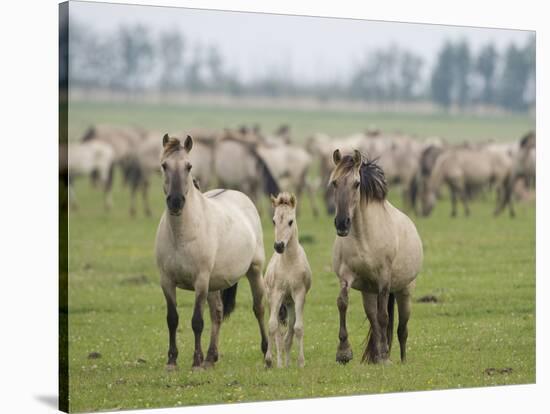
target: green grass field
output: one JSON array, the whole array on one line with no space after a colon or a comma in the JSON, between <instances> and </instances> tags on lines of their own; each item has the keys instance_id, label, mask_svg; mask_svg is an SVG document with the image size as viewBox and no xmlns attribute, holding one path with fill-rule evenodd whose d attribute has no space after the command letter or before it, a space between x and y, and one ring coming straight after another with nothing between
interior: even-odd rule
<instances>
[{"instance_id":1,"label":"green grass field","mask_svg":"<svg viewBox=\"0 0 550 414\"><path fill-rule=\"evenodd\" d=\"M114 197L115 207L111 214L103 213L101 195L90 187L87 180L78 180L76 187L81 209L70 214L69 267L69 326L70 410L87 411L299 398L526 383L535 382L535 204L518 204L516 219L492 217L493 197L471 203L472 216L451 219L448 199L439 203L430 219L414 219L424 243L425 255L424 268L418 279L415 299L432 294L440 300L436 303L414 303L409 329L408 364L399 363L398 346L393 348L391 366L367 366L359 363L368 328L359 293L352 291L347 323L355 358L347 367L336 364L335 354L338 341L337 278L331 270L331 249L335 234L331 216L312 217L306 201L299 222L300 235L309 239L305 247L313 272L313 285L307 299L305 311L305 369L265 369L259 347L259 335L251 307L251 296L246 278L239 285L236 312L222 325L219 362L213 371L191 372L193 336L190 324L193 294L179 290L180 327L178 331L179 371L172 373L164 372L168 342L164 299L160 289L154 258L154 236L163 205L163 196L158 179L151 193L154 217L128 217L128 193L117 180ZM420 134L437 134L457 140L463 137L513 139L533 125L533 121L525 117L488 118L402 115L318 113L248 110L134 106L124 107L76 104L71 106L71 130L77 137L88 124L97 122L132 123L162 130L204 125L216 127L258 121L268 129L287 121L301 137L314 130L343 133L361 129L370 123ZM266 257L272 256L273 232L270 217L263 216ZM203 346L207 347L209 321L207 317ZM398 191L393 191L389 197L399 205ZM102 358L88 359L91 352L99 352Z\"/></svg>"}]
</instances>

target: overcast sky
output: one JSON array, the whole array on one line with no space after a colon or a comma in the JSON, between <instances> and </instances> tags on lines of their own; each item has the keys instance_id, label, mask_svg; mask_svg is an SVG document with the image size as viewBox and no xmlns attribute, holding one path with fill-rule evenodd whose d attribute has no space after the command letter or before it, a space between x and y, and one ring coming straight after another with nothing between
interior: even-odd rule
<instances>
[{"instance_id":1,"label":"overcast sky","mask_svg":"<svg viewBox=\"0 0 550 414\"><path fill-rule=\"evenodd\" d=\"M70 18L90 25L99 32L112 31L122 24L144 23L154 33L175 28L181 30L190 44L217 45L224 58L227 67L238 72L243 79L251 79L266 73L269 68L274 66L288 74L296 81L309 82L347 78L355 63L363 59L368 51L395 44L421 55L426 61L425 69L431 66L439 48L447 40L468 39L474 53L489 41L494 42L500 51L512 42L522 47L532 33L528 31L373 21L248 13L101 3L70 2ZM284 62L290 62L289 67L283 67Z\"/></svg>"}]
</instances>

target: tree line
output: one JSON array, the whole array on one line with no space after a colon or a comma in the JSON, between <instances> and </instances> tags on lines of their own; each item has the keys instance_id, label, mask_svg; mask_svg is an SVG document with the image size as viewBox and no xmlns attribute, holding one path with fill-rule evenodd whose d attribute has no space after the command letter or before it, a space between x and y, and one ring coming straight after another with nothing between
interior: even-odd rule
<instances>
[{"instance_id":1,"label":"tree line","mask_svg":"<svg viewBox=\"0 0 550 414\"><path fill-rule=\"evenodd\" d=\"M88 27L72 21L70 29L69 68L71 86L86 90L108 90L132 93L152 91L200 94L211 93L238 96L299 96L327 100L336 98L372 102L418 102L431 101L446 109L457 107L463 109L476 105L496 106L516 111L528 110L535 103L535 41L534 36L522 47L512 44L501 52L490 42L475 55L466 41L446 42L441 48L432 68L425 68L426 63L420 55L395 45L367 53L363 59L355 62L351 75L331 81L300 83L292 80L282 68L272 68L264 74L246 82L233 70L228 67L217 45L192 43L178 30L166 30L155 36L145 25L121 26L115 30L100 36Z\"/></svg>"}]
</instances>

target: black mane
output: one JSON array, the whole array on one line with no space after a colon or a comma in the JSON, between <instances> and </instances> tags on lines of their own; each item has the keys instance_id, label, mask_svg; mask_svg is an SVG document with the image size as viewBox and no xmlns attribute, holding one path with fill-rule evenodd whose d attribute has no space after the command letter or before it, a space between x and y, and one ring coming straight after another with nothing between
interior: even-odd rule
<instances>
[{"instance_id":1,"label":"black mane","mask_svg":"<svg viewBox=\"0 0 550 414\"><path fill-rule=\"evenodd\" d=\"M386 199L388 190L385 175L382 169L377 163L377 159L371 160L366 158L362 162L360 168L360 187L361 195L364 196L367 202L371 200L382 201ZM353 169L355 164L353 157L349 155L344 156L339 164L338 168L341 168L343 173L347 173Z\"/></svg>"},{"instance_id":2,"label":"black mane","mask_svg":"<svg viewBox=\"0 0 550 414\"><path fill-rule=\"evenodd\" d=\"M371 160L367 159L366 161L362 161L362 164L360 168L361 192L366 198L367 201L371 200L382 201L386 199L388 190L384 172L381 167L377 164L376 160Z\"/></svg>"}]
</instances>

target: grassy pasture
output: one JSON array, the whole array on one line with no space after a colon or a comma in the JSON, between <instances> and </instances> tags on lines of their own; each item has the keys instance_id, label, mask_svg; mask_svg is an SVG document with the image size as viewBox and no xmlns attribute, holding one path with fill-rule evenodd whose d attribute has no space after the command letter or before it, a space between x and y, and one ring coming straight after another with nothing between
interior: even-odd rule
<instances>
[{"instance_id":1,"label":"grassy pasture","mask_svg":"<svg viewBox=\"0 0 550 414\"><path fill-rule=\"evenodd\" d=\"M155 232L164 202L158 179L151 192L154 216L146 219L141 212L134 220L128 216L129 198L117 176L114 211L104 214L100 194L84 179L75 183L81 209L70 213L69 284L69 330L70 406L72 411L86 411L312 397L528 383L535 382L535 204L518 204L516 220L492 217L493 197L471 203L472 217L449 218L450 201L442 200L429 219L414 219L423 240L425 252L424 268L418 279L415 300L429 294L438 297L438 303L414 303L409 329L408 364L400 365L397 342L392 350L392 366L366 366L359 363L368 327L358 292L352 291L347 323L355 358L347 367L335 364L335 354L338 341L337 280L331 269L331 249L335 234L331 218L325 215L316 219L310 215L306 199L299 222L300 235L310 241L304 245L315 277L305 307L305 369L264 370L259 345L259 335L251 308L251 296L246 278L239 284L236 311L222 327L220 341L220 361L214 370L194 373L190 370L193 344L190 324L193 294L178 291L180 326L178 332L179 370L173 374L164 372L168 342L164 299L160 289L153 253ZM369 123L424 135L436 134L456 140L486 138L513 139L532 126L532 120L523 117L489 118L371 114L357 114L128 105L72 104L70 132L76 137L92 122L133 123L147 127L172 130L190 125L220 127L258 121L269 131L282 122L290 123L298 138L317 130L341 134L362 129ZM266 257L272 255L273 232L270 217L263 216ZM400 205L399 192L391 191L390 200ZM207 316L203 346L207 346L209 323ZM102 358L88 359L91 352L99 352Z\"/></svg>"}]
</instances>

